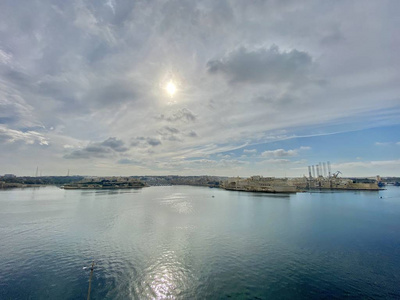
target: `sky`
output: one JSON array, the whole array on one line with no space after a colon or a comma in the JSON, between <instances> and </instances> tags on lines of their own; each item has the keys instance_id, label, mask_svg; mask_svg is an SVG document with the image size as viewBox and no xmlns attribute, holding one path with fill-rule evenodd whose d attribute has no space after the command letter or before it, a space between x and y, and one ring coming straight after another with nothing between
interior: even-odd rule
<instances>
[{"instance_id":1,"label":"sky","mask_svg":"<svg viewBox=\"0 0 400 300\"><path fill-rule=\"evenodd\" d=\"M247 176L256 175L286 177L308 175L307 166L330 161L333 171L341 171L344 176L400 176L400 17L400 1L393 0L359 1L308 1L274 0L208 1L58 0L1 0L0 5L0 174L35 175L37 167L42 175L82 175L196 175Z\"/></svg>"}]
</instances>

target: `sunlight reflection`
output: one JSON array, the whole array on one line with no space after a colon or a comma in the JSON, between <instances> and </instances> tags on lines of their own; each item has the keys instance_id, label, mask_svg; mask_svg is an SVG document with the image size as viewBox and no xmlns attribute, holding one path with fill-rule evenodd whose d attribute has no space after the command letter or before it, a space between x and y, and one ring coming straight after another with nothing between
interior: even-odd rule
<instances>
[{"instance_id":1,"label":"sunlight reflection","mask_svg":"<svg viewBox=\"0 0 400 300\"><path fill-rule=\"evenodd\" d=\"M147 274L148 280L145 281L148 283L146 290L148 296L154 299L174 299L180 295L182 291L184 291L190 281L190 274L189 270L183 267L174 251L167 251L149 268L147 270Z\"/></svg>"}]
</instances>

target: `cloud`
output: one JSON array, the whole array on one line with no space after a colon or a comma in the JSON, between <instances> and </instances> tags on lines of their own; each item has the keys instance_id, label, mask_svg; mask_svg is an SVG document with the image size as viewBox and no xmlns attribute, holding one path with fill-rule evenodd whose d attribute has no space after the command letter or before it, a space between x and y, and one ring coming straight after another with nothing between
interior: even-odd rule
<instances>
[{"instance_id":1,"label":"cloud","mask_svg":"<svg viewBox=\"0 0 400 300\"><path fill-rule=\"evenodd\" d=\"M309 150L312 148L308 146L302 146L298 149L301 150Z\"/></svg>"},{"instance_id":2,"label":"cloud","mask_svg":"<svg viewBox=\"0 0 400 300\"><path fill-rule=\"evenodd\" d=\"M10 63L11 60L13 56L10 52L9 54L8 52L1 49L0 50L0 63L5 65L9 63Z\"/></svg>"},{"instance_id":3,"label":"cloud","mask_svg":"<svg viewBox=\"0 0 400 300\"><path fill-rule=\"evenodd\" d=\"M95 103L106 106L113 106L129 101L135 101L138 97L138 93L136 89L132 85L132 83L129 83L122 79L118 77L118 83L117 81L111 84L109 84L103 87L96 87L88 94L88 98L93 99Z\"/></svg>"},{"instance_id":4,"label":"cloud","mask_svg":"<svg viewBox=\"0 0 400 300\"><path fill-rule=\"evenodd\" d=\"M210 60L207 64L209 74L222 74L228 77L231 83L252 83L256 84L263 83L268 83L272 84L276 83L304 81L307 77L308 71L312 64L312 58L308 53L294 49L289 51L281 51L278 46L274 45L269 48L265 48L249 49L243 46L229 53L223 58L215 60Z\"/></svg>"},{"instance_id":5,"label":"cloud","mask_svg":"<svg viewBox=\"0 0 400 300\"><path fill-rule=\"evenodd\" d=\"M262 152L261 156L264 157L287 157L296 156L298 155L298 151L296 150L287 150L287 151L283 149L277 149L275 150L269 150Z\"/></svg>"},{"instance_id":6,"label":"cloud","mask_svg":"<svg viewBox=\"0 0 400 300\"><path fill-rule=\"evenodd\" d=\"M35 115L35 110L33 106L27 103L26 99L22 97L20 92L9 85L4 81L1 80L1 73L0 75L0 124L5 124L13 126L11 127L25 128L43 126L41 122L36 120Z\"/></svg>"},{"instance_id":7,"label":"cloud","mask_svg":"<svg viewBox=\"0 0 400 300\"><path fill-rule=\"evenodd\" d=\"M101 143L100 142L100 146L108 147L118 152L124 152L128 150L127 146L126 148L123 141L118 139L114 137L111 137L109 138Z\"/></svg>"},{"instance_id":8,"label":"cloud","mask_svg":"<svg viewBox=\"0 0 400 300\"><path fill-rule=\"evenodd\" d=\"M393 65L400 57L390 37L396 36L398 3L392 0L385 10L378 2L369 1L363 5L363 13L354 10L353 3L337 1L327 7L316 0L312 5L303 5L295 1L152 1L146 2L122 0L86 1L45 1L25 1L23 5L13 5L12 1L2 1L0 12L0 123L8 132L1 135L0 164L5 170L20 172L36 161L45 161L51 173L67 166L84 174L132 174L135 164L125 167L115 164L120 159L139 159L145 167L136 172L164 174L163 166L172 162L177 166L173 174L212 172L229 175L234 164L222 166L216 163L206 170L199 164L178 164L182 159L220 157L215 154L235 152L235 157L246 154L251 164L242 165L250 175L254 169L261 174L265 169L257 169L256 161L272 159L293 159L295 152L300 159L304 149L289 149L281 140L356 130L360 133L374 124L378 131L399 124L399 72ZM334 155L331 160L344 161L351 152L336 151L335 136L325 136ZM175 81L178 88L172 99L165 91L165 82ZM59 160L63 156L99 158L99 163L95 160ZM370 147L375 147L373 137L365 137ZM371 156L380 154L372 149L363 149ZM395 130L379 136L397 136ZM46 140L50 147L36 147ZM254 148L258 149L257 153L244 152ZM353 157L364 155L351 151ZM396 152L386 153L393 158ZM359 45L364 45L362 56ZM119 137L113 141L106 137Z\"/></svg>"},{"instance_id":9,"label":"cloud","mask_svg":"<svg viewBox=\"0 0 400 300\"><path fill-rule=\"evenodd\" d=\"M180 132L178 129L172 127L166 126L165 125L163 129L167 132L171 133L172 134L176 134Z\"/></svg>"},{"instance_id":10,"label":"cloud","mask_svg":"<svg viewBox=\"0 0 400 300\"><path fill-rule=\"evenodd\" d=\"M267 159L269 160L264 160L263 163L272 164L285 164L290 163L290 160L286 159Z\"/></svg>"},{"instance_id":11,"label":"cloud","mask_svg":"<svg viewBox=\"0 0 400 300\"><path fill-rule=\"evenodd\" d=\"M341 42L345 41L345 38L343 34L339 29L339 28L336 27L332 29L326 34L321 38L320 43L324 46L333 46Z\"/></svg>"},{"instance_id":12,"label":"cloud","mask_svg":"<svg viewBox=\"0 0 400 300\"><path fill-rule=\"evenodd\" d=\"M374 161L352 162L348 162L336 164L332 165L337 168L349 166L360 166L364 167L375 166L389 166L400 165L400 161L399 159L397 160L388 160Z\"/></svg>"},{"instance_id":13,"label":"cloud","mask_svg":"<svg viewBox=\"0 0 400 300\"><path fill-rule=\"evenodd\" d=\"M156 146L161 145L161 141L159 139L155 138L147 138L146 140L148 144L152 146Z\"/></svg>"},{"instance_id":14,"label":"cloud","mask_svg":"<svg viewBox=\"0 0 400 300\"><path fill-rule=\"evenodd\" d=\"M185 108L178 110L167 116L166 116L163 114L158 117L158 119L165 120L169 122L174 122L181 121L188 122L192 122L196 121L197 118L195 114L192 113L189 109Z\"/></svg>"},{"instance_id":15,"label":"cloud","mask_svg":"<svg viewBox=\"0 0 400 300\"><path fill-rule=\"evenodd\" d=\"M306 159L302 159L297 161L292 161L293 164L302 165L306 165L307 164L307 160Z\"/></svg>"},{"instance_id":16,"label":"cloud","mask_svg":"<svg viewBox=\"0 0 400 300\"><path fill-rule=\"evenodd\" d=\"M5 127L0 125L0 142L9 143L22 142L26 144L37 144L46 146L49 145L49 141L45 136L38 132L34 131L27 131L25 132L17 130L11 129Z\"/></svg>"},{"instance_id":17,"label":"cloud","mask_svg":"<svg viewBox=\"0 0 400 300\"><path fill-rule=\"evenodd\" d=\"M127 164L127 165L131 164L135 164L135 165L139 163L139 161L132 159L124 158L117 161L118 164Z\"/></svg>"},{"instance_id":18,"label":"cloud","mask_svg":"<svg viewBox=\"0 0 400 300\"><path fill-rule=\"evenodd\" d=\"M307 146L306 146L302 146L297 149L285 150L284 149L268 150L261 153L261 156L264 157L274 157L272 158L279 157L293 157L299 155L299 153L300 151L309 150L312 148Z\"/></svg>"},{"instance_id":19,"label":"cloud","mask_svg":"<svg viewBox=\"0 0 400 300\"><path fill-rule=\"evenodd\" d=\"M245 165L249 163L246 161L239 160L235 159L221 159L217 164L218 166L225 167L230 167L234 168L240 165Z\"/></svg>"},{"instance_id":20,"label":"cloud","mask_svg":"<svg viewBox=\"0 0 400 300\"><path fill-rule=\"evenodd\" d=\"M195 131L191 130L188 134L187 132L187 136L192 137L198 137L198 135Z\"/></svg>"},{"instance_id":21,"label":"cloud","mask_svg":"<svg viewBox=\"0 0 400 300\"><path fill-rule=\"evenodd\" d=\"M160 140L160 139L152 137L136 137L131 139L131 146L140 147L145 147L149 145L153 147L156 146L157 146L162 144Z\"/></svg>"},{"instance_id":22,"label":"cloud","mask_svg":"<svg viewBox=\"0 0 400 300\"><path fill-rule=\"evenodd\" d=\"M105 4L106 6L110 7L111 11L112 9L113 14L115 14L115 4L114 0L108 0Z\"/></svg>"},{"instance_id":23,"label":"cloud","mask_svg":"<svg viewBox=\"0 0 400 300\"><path fill-rule=\"evenodd\" d=\"M244 148L243 153L252 154L256 154L257 153L257 149L245 149Z\"/></svg>"},{"instance_id":24,"label":"cloud","mask_svg":"<svg viewBox=\"0 0 400 300\"><path fill-rule=\"evenodd\" d=\"M89 143L85 148L72 151L71 153L64 155L64 158L69 159L79 159L100 158L105 158L114 156L118 153L125 152L129 150L125 145L123 141L118 139L114 137L111 137L100 143Z\"/></svg>"},{"instance_id":25,"label":"cloud","mask_svg":"<svg viewBox=\"0 0 400 300\"><path fill-rule=\"evenodd\" d=\"M385 146L396 145L400 145L400 142L375 142L374 145L377 146Z\"/></svg>"},{"instance_id":26,"label":"cloud","mask_svg":"<svg viewBox=\"0 0 400 300\"><path fill-rule=\"evenodd\" d=\"M114 35L112 31L108 25L100 21L102 20L97 19L90 9L81 3L75 4L75 15L76 17L74 21L75 26L86 31L92 35L99 37L105 41L112 44L116 42Z\"/></svg>"},{"instance_id":27,"label":"cloud","mask_svg":"<svg viewBox=\"0 0 400 300\"><path fill-rule=\"evenodd\" d=\"M183 137L184 135L179 132L181 131L173 127L165 126L164 127L157 131L157 132L161 137L162 140L165 140L174 142L178 141L181 142L183 141Z\"/></svg>"}]
</instances>

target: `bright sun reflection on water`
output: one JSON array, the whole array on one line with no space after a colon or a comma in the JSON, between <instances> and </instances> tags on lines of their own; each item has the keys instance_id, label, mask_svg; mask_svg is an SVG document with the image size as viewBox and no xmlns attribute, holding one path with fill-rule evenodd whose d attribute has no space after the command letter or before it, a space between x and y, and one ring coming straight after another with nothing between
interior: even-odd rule
<instances>
[{"instance_id":1,"label":"bright sun reflection on water","mask_svg":"<svg viewBox=\"0 0 400 300\"><path fill-rule=\"evenodd\" d=\"M147 297L154 299L174 299L180 296L182 292L188 289L188 283L193 281L191 273L182 263L175 253L172 251L167 251L158 258L154 264L153 264L146 270L147 278L143 283L147 285Z\"/></svg>"},{"instance_id":2,"label":"bright sun reflection on water","mask_svg":"<svg viewBox=\"0 0 400 300\"><path fill-rule=\"evenodd\" d=\"M155 275L155 277L151 284L151 287L153 291L156 296L156 299L164 299L170 297L174 295L174 290L176 289L176 285L174 282L175 279L168 269L163 269L159 274Z\"/></svg>"}]
</instances>

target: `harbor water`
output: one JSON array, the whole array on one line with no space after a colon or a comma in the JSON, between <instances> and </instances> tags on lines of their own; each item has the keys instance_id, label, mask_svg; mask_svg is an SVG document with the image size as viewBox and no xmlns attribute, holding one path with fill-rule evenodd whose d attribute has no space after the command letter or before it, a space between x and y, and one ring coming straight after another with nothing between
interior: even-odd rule
<instances>
[{"instance_id":1,"label":"harbor water","mask_svg":"<svg viewBox=\"0 0 400 300\"><path fill-rule=\"evenodd\" d=\"M285 194L250 193L191 186L167 186L128 190L64 190L52 187L0 190L0 299L86 299L92 259L96 262L91 287L91 299L338 299L349 298L372 299L400 299L400 187L390 187L380 192L356 191Z\"/></svg>"}]
</instances>

